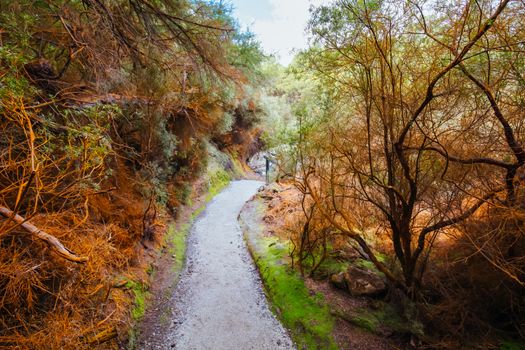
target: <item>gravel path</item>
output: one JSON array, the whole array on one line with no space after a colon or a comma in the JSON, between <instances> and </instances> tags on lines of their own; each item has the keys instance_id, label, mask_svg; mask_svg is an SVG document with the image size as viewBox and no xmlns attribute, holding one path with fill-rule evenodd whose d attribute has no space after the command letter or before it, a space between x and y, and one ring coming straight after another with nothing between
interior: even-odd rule
<instances>
[{"instance_id":1,"label":"gravel path","mask_svg":"<svg viewBox=\"0 0 525 350\"><path fill-rule=\"evenodd\" d=\"M174 311L174 319L167 332L160 332L161 339L156 339L155 344L141 344L143 349L154 349L203 350L207 349L220 350L248 349L265 350L295 349L287 332L269 309L257 271L247 250L237 220L237 216L245 202L254 195L262 182L243 180L233 182L210 203L205 211L195 222L189 239L187 262L179 283L171 299L170 306Z\"/></svg>"}]
</instances>

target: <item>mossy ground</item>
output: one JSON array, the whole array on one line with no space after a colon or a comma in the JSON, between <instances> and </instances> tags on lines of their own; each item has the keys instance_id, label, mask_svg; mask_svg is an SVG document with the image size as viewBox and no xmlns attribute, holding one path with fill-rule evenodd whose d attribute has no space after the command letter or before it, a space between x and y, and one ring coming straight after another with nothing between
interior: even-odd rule
<instances>
[{"instance_id":1,"label":"mossy ground","mask_svg":"<svg viewBox=\"0 0 525 350\"><path fill-rule=\"evenodd\" d=\"M373 308L369 307L363 308L356 310L356 315L352 317L349 321L356 325L373 333L381 334L382 330L388 329L388 330L398 334L412 334L420 336L424 336L424 330L423 325L415 319L409 319L402 316L399 310L398 310L391 304L376 300Z\"/></svg>"},{"instance_id":2,"label":"mossy ground","mask_svg":"<svg viewBox=\"0 0 525 350\"><path fill-rule=\"evenodd\" d=\"M179 274L183 267L185 259L186 251L186 239L188 234L191 227L191 219L190 222L184 223L181 227L177 229L175 224L169 226L167 235L167 239L169 243L168 248L168 253L174 258L172 268L174 273L176 273L177 279Z\"/></svg>"},{"instance_id":3,"label":"mossy ground","mask_svg":"<svg viewBox=\"0 0 525 350\"><path fill-rule=\"evenodd\" d=\"M134 301L133 306L131 310L131 315L134 322L137 323L142 319L145 313L146 309L146 301L150 294L148 286L138 281L128 280L124 287L128 289L133 293L134 297ZM134 327L129 329L128 336L128 349L134 349L137 338L137 331Z\"/></svg>"},{"instance_id":4,"label":"mossy ground","mask_svg":"<svg viewBox=\"0 0 525 350\"><path fill-rule=\"evenodd\" d=\"M335 319L332 315L321 294L311 294L300 275L295 270L291 269L287 260L289 249L287 245L275 237L263 237L260 230L256 231L251 224L248 231L245 226L245 232L251 253L259 270L270 302L274 310L282 322L290 331L293 338L299 349L338 349L332 335Z\"/></svg>"},{"instance_id":5,"label":"mossy ground","mask_svg":"<svg viewBox=\"0 0 525 350\"><path fill-rule=\"evenodd\" d=\"M132 281L128 281L126 284L126 288L130 289L134 295L134 306L131 312L133 320L140 320L144 316L146 305L146 300L149 294L148 287L144 284L140 282Z\"/></svg>"},{"instance_id":6,"label":"mossy ground","mask_svg":"<svg viewBox=\"0 0 525 350\"><path fill-rule=\"evenodd\" d=\"M525 348L525 343L524 343L520 341L511 340L507 340L502 342L499 349L502 350L524 350Z\"/></svg>"}]
</instances>

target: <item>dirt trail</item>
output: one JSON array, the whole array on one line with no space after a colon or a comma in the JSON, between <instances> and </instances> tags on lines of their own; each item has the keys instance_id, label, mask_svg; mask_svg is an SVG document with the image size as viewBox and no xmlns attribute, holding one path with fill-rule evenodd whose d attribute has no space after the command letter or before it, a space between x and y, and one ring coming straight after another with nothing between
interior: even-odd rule
<instances>
[{"instance_id":1,"label":"dirt trail","mask_svg":"<svg viewBox=\"0 0 525 350\"><path fill-rule=\"evenodd\" d=\"M233 182L211 202L194 224L189 238L187 263L178 285L166 306L171 321L163 327L159 319L159 332L142 340L139 344L140 349L154 349L203 350L208 349L219 350L244 349L262 350L295 349L286 331L269 309L257 271L247 250L237 220L238 214L245 202L254 195L262 182L243 180Z\"/></svg>"}]
</instances>

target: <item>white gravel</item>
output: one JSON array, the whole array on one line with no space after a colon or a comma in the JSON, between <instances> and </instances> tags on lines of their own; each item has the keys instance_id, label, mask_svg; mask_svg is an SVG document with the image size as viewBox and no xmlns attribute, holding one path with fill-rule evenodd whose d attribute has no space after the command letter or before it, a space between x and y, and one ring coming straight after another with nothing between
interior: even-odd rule
<instances>
[{"instance_id":1,"label":"white gravel","mask_svg":"<svg viewBox=\"0 0 525 350\"><path fill-rule=\"evenodd\" d=\"M189 238L187 262L179 283L171 299L171 306L174 310L174 318L167 331L158 335L166 339L156 339L155 344L142 344L143 349L214 350L265 350L296 349L287 332L269 309L257 271L244 243L242 233L237 221L237 216L245 202L256 193L262 182L244 180L233 182L210 203L194 224Z\"/></svg>"}]
</instances>

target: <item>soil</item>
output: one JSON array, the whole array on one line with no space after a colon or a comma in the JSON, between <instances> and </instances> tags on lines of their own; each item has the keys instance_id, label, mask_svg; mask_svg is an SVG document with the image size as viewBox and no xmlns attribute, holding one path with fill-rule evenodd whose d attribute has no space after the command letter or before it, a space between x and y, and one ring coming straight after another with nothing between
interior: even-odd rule
<instances>
[{"instance_id":1,"label":"soil","mask_svg":"<svg viewBox=\"0 0 525 350\"><path fill-rule=\"evenodd\" d=\"M235 349L274 350L295 348L287 332L270 310L256 269L248 252L236 219L239 212L246 201L255 194L262 183L257 181L242 180L233 182L222 192L216 196L194 223L188 242L187 261L177 286L173 288L173 277L167 271L159 276L160 287L152 291L156 296L147 312L143 322L137 348L142 349Z\"/></svg>"}]
</instances>

